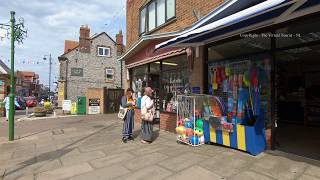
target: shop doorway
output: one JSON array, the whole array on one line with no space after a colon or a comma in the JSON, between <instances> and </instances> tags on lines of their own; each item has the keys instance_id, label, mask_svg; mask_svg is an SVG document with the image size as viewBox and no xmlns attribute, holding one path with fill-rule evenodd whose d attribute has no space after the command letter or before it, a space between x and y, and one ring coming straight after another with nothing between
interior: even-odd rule
<instances>
[{"instance_id":1,"label":"shop doorway","mask_svg":"<svg viewBox=\"0 0 320 180\"><path fill-rule=\"evenodd\" d=\"M117 113L119 110L121 98L124 94L124 90L122 89L112 89L104 88L104 113Z\"/></svg>"},{"instance_id":2,"label":"shop doorway","mask_svg":"<svg viewBox=\"0 0 320 180\"><path fill-rule=\"evenodd\" d=\"M286 152L314 159L320 160L320 79L320 65L319 61L320 51L320 44L317 45L307 46L279 51L276 54L276 64L277 74L276 78L278 86L277 87L277 130L275 135L276 137L276 149Z\"/></svg>"}]
</instances>

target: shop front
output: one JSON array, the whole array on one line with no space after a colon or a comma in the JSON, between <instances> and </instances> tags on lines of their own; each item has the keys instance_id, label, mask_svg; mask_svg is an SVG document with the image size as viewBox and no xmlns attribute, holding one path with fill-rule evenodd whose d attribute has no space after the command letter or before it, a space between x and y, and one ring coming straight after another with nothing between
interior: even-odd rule
<instances>
[{"instance_id":1,"label":"shop front","mask_svg":"<svg viewBox=\"0 0 320 180\"><path fill-rule=\"evenodd\" d=\"M148 86L154 90L154 99L156 111L155 119L155 123L159 123L160 128L167 131L174 132L176 126L177 96L183 94L189 94L191 91L193 86L200 86L197 84L192 83L192 75L199 72L192 69L199 69L197 68L191 68L191 57L193 54L186 48L172 48L168 50L157 52L154 51L154 47L158 42L152 42L140 49L126 61L126 68L128 69L129 77L129 86L135 91L134 95L138 101L138 109L136 109L135 117L135 121L139 122L141 121L140 114L140 110L139 110L144 88ZM201 74L196 75L201 77ZM202 87L199 90L204 88Z\"/></svg>"},{"instance_id":2,"label":"shop front","mask_svg":"<svg viewBox=\"0 0 320 180\"><path fill-rule=\"evenodd\" d=\"M320 1L280 1L263 2L250 9L246 9L227 18L213 23L189 33L160 44L156 48L180 46L185 47L204 45L207 56L206 61L207 67L204 73L204 82L207 86L207 93L220 99L218 112L212 108L212 123L208 120L209 128L203 127L206 142L211 142L246 151L254 155L260 153L267 147L316 159L320 159L319 154L320 141L319 116L319 63L316 58L320 56L320 16L319 12L320 6ZM231 123L233 131L227 128L216 128L224 123ZM250 146L256 146L254 151L250 151Z\"/></svg>"}]
</instances>

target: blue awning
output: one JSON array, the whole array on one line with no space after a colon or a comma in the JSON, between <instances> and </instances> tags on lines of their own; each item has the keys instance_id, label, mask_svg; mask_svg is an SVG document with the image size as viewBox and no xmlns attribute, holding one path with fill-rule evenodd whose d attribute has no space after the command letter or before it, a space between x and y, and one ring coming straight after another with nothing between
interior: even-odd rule
<instances>
[{"instance_id":1,"label":"blue awning","mask_svg":"<svg viewBox=\"0 0 320 180\"><path fill-rule=\"evenodd\" d=\"M319 6L320 2L319 0L269 0L243 10L231 15L215 21L186 33L162 43L157 45L156 49L167 47L178 46L198 46L206 44L239 34L258 29L264 27L283 22L287 20L308 14L319 10L320 8L316 8L315 6ZM299 12L303 10L303 13ZM307 10L312 9L312 11Z\"/></svg>"}]
</instances>

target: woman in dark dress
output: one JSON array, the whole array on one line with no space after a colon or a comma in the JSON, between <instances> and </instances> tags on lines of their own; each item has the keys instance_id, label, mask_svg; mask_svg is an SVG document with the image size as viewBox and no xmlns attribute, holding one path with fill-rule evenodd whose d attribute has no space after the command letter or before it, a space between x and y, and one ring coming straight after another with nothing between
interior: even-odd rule
<instances>
[{"instance_id":1,"label":"woman in dark dress","mask_svg":"<svg viewBox=\"0 0 320 180\"><path fill-rule=\"evenodd\" d=\"M122 140L125 144L129 140L134 140L133 136L134 122L134 115L135 101L132 96L133 94L133 90L129 88L126 92L126 96L125 94L121 99L121 105L123 108L127 108L127 112L125 118L124 117L123 130L123 135Z\"/></svg>"}]
</instances>

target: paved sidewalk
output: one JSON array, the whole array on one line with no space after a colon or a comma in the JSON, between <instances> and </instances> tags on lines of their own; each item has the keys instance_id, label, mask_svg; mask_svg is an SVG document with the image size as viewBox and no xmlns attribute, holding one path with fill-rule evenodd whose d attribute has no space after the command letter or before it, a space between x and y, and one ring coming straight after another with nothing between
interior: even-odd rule
<instances>
[{"instance_id":1,"label":"paved sidewalk","mask_svg":"<svg viewBox=\"0 0 320 180\"><path fill-rule=\"evenodd\" d=\"M17 123L16 133L19 139L11 143L6 142L6 127L0 127L0 179L39 179L43 180L58 179L82 179L86 180L103 179L129 180L140 179L152 180L163 179L199 180L206 179L210 180L219 179L242 179L246 180L255 179L263 180L274 179L320 179L320 163L290 155L281 155L267 152L255 157L242 152L214 145L203 145L199 147L191 147L176 143L174 134L169 133L155 129L155 142L149 145L140 144L139 138L126 144L121 143L121 131L122 125L115 115L98 115L96 116L84 116L33 121L25 121ZM135 137L140 133L136 123Z\"/></svg>"}]
</instances>

